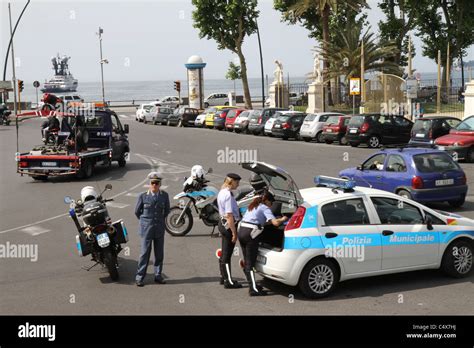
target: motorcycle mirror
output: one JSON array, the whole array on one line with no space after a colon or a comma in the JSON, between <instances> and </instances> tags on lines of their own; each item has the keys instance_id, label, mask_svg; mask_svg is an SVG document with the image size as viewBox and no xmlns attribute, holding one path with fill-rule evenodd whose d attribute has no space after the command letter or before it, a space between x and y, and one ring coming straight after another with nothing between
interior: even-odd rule
<instances>
[{"instance_id":1,"label":"motorcycle mirror","mask_svg":"<svg viewBox=\"0 0 474 348\"><path fill-rule=\"evenodd\" d=\"M213 168L212 167L208 169L207 173L212 173L213 172Z\"/></svg>"},{"instance_id":2,"label":"motorcycle mirror","mask_svg":"<svg viewBox=\"0 0 474 348\"><path fill-rule=\"evenodd\" d=\"M107 184L105 187L105 190L112 190L112 185L111 184Z\"/></svg>"},{"instance_id":3,"label":"motorcycle mirror","mask_svg":"<svg viewBox=\"0 0 474 348\"><path fill-rule=\"evenodd\" d=\"M64 202L65 204L69 204L73 202L72 198L68 196L64 197Z\"/></svg>"}]
</instances>

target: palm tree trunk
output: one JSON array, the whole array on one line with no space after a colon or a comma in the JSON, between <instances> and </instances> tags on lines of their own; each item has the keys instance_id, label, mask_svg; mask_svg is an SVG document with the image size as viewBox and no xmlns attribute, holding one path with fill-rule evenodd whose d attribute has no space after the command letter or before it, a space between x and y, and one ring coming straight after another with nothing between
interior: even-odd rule
<instances>
[{"instance_id":1,"label":"palm tree trunk","mask_svg":"<svg viewBox=\"0 0 474 348\"><path fill-rule=\"evenodd\" d=\"M237 49L237 54L240 60L241 72L242 83L243 87L245 103L245 107L248 109L252 109L252 104L250 95L249 88L247 73L246 61L241 49Z\"/></svg>"},{"instance_id":2,"label":"palm tree trunk","mask_svg":"<svg viewBox=\"0 0 474 348\"><path fill-rule=\"evenodd\" d=\"M323 51L327 52L329 41L330 40L329 33L329 25L330 7L326 4L322 14L322 21ZM327 77L328 72L330 63L325 58L323 61L323 71L324 81L327 81L327 95L328 105L333 105L333 101L331 87L331 81Z\"/></svg>"}]
</instances>

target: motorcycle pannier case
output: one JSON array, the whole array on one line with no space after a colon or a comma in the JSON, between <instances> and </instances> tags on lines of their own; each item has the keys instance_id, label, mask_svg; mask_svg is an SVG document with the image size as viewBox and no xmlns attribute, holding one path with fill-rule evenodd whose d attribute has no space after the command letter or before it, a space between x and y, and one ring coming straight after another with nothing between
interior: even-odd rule
<instances>
[{"instance_id":1,"label":"motorcycle pannier case","mask_svg":"<svg viewBox=\"0 0 474 348\"><path fill-rule=\"evenodd\" d=\"M122 244L127 243L129 239L127 230L123 222L123 220L116 221L118 222L113 223L113 228L114 226L116 233L115 231L114 239L117 244Z\"/></svg>"},{"instance_id":2,"label":"motorcycle pannier case","mask_svg":"<svg viewBox=\"0 0 474 348\"><path fill-rule=\"evenodd\" d=\"M83 233L76 235L76 245L79 255L79 256L83 257L88 255L91 254L92 250L92 245L86 241L86 237Z\"/></svg>"}]
</instances>

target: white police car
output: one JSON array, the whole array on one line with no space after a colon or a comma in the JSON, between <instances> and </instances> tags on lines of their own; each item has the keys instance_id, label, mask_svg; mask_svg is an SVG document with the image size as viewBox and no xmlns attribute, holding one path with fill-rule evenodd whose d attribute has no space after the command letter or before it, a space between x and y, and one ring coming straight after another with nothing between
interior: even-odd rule
<instances>
[{"instance_id":1,"label":"white police car","mask_svg":"<svg viewBox=\"0 0 474 348\"><path fill-rule=\"evenodd\" d=\"M473 265L474 233L474 220L454 214L437 211L405 198L384 191L355 186L355 182L342 179L323 177L318 177L314 179L317 187L305 189L298 191L304 202L298 207L283 231L264 231L255 269L263 276L292 286L298 285L305 296L312 298L318 298L326 296L332 292L340 281L356 278L424 269L441 269L451 276L458 278L466 277L472 271Z\"/></svg>"}]
</instances>

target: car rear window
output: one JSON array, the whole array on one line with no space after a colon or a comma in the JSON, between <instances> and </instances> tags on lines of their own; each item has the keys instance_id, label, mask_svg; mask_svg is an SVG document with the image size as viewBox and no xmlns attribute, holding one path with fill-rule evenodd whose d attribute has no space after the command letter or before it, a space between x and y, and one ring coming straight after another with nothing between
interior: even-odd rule
<instances>
[{"instance_id":1,"label":"car rear window","mask_svg":"<svg viewBox=\"0 0 474 348\"><path fill-rule=\"evenodd\" d=\"M248 118L250 113L247 111L245 111L239 114L240 119L241 118Z\"/></svg>"},{"instance_id":2,"label":"car rear window","mask_svg":"<svg viewBox=\"0 0 474 348\"><path fill-rule=\"evenodd\" d=\"M417 170L422 173L430 173L441 172L451 170L460 170L459 166L448 154L444 153L433 153L429 154L421 154L413 156Z\"/></svg>"},{"instance_id":3,"label":"car rear window","mask_svg":"<svg viewBox=\"0 0 474 348\"><path fill-rule=\"evenodd\" d=\"M354 127L358 127L362 125L363 124L365 120L365 116L353 116L350 121L349 123L349 127L354 126Z\"/></svg>"},{"instance_id":4,"label":"car rear window","mask_svg":"<svg viewBox=\"0 0 474 348\"><path fill-rule=\"evenodd\" d=\"M278 121L280 121L285 122L289 120L291 116L283 115L282 115L278 117Z\"/></svg>"},{"instance_id":5,"label":"car rear window","mask_svg":"<svg viewBox=\"0 0 474 348\"><path fill-rule=\"evenodd\" d=\"M429 130L431 128L432 120L417 120L414 125L412 130L415 132L425 132Z\"/></svg>"},{"instance_id":6,"label":"car rear window","mask_svg":"<svg viewBox=\"0 0 474 348\"><path fill-rule=\"evenodd\" d=\"M262 111L260 111L256 110L258 111L254 111L250 114L249 119L257 119L262 115Z\"/></svg>"},{"instance_id":7,"label":"car rear window","mask_svg":"<svg viewBox=\"0 0 474 348\"><path fill-rule=\"evenodd\" d=\"M456 127L456 130L463 131L473 131L474 129L474 117L470 117L461 123Z\"/></svg>"},{"instance_id":8,"label":"car rear window","mask_svg":"<svg viewBox=\"0 0 474 348\"><path fill-rule=\"evenodd\" d=\"M339 122L340 116L330 116L326 121L326 125L334 124L338 124Z\"/></svg>"},{"instance_id":9,"label":"car rear window","mask_svg":"<svg viewBox=\"0 0 474 348\"><path fill-rule=\"evenodd\" d=\"M314 119L315 119L317 115L315 114L309 114L305 119L305 121L314 121Z\"/></svg>"},{"instance_id":10,"label":"car rear window","mask_svg":"<svg viewBox=\"0 0 474 348\"><path fill-rule=\"evenodd\" d=\"M234 110L229 110L229 112L227 114L227 118L234 118L236 116L237 110L233 109Z\"/></svg>"}]
</instances>

